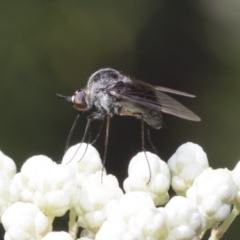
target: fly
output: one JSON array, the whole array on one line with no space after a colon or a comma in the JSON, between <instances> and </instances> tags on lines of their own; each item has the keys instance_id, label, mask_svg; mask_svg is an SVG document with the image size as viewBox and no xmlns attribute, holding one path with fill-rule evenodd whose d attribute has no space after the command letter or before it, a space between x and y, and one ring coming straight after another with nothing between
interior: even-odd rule
<instances>
[{"instance_id":1,"label":"fly","mask_svg":"<svg viewBox=\"0 0 240 240\"><path fill-rule=\"evenodd\" d=\"M68 147L73 130L80 115L84 111L90 110L93 106L98 110L89 116L88 117L87 124L82 141L84 141L90 126L90 123L95 120L102 120L107 119L105 145L105 149L103 161L103 167L106 159L110 122L110 118L115 115L128 116L132 116L141 120L142 146L143 151L145 152L144 141L144 122L152 128L159 129L162 127L162 113L170 114L187 120L196 121L200 121L200 118L196 114L168 95L164 92L190 97L195 97L195 96L187 93L162 87L151 85L142 81L132 79L116 70L109 68L105 68L99 70L91 75L85 88L77 90L72 96L65 96L57 94L60 98L63 98L72 103L73 107L77 109L79 113L70 132L67 142L65 151ZM150 167L148 162L149 171Z\"/></svg>"}]
</instances>

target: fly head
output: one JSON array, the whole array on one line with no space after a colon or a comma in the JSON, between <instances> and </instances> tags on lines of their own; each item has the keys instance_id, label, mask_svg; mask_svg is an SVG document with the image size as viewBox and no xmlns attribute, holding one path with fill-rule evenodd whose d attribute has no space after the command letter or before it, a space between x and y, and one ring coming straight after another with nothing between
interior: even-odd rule
<instances>
[{"instance_id":1,"label":"fly head","mask_svg":"<svg viewBox=\"0 0 240 240\"><path fill-rule=\"evenodd\" d=\"M88 104L88 97L87 90L85 89L79 89L72 95L74 96L65 96L60 94L56 94L59 98L63 98L64 99L72 104L74 108L81 112L85 111L89 107Z\"/></svg>"}]
</instances>

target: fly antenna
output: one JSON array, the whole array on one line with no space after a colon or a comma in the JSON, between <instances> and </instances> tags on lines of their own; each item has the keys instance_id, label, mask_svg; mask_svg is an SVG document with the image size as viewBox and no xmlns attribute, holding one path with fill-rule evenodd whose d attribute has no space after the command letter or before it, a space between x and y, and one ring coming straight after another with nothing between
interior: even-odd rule
<instances>
[{"instance_id":1,"label":"fly antenna","mask_svg":"<svg viewBox=\"0 0 240 240\"><path fill-rule=\"evenodd\" d=\"M72 97L68 96L66 96L56 93L56 95L57 95L59 99L64 99L69 102L72 102Z\"/></svg>"}]
</instances>

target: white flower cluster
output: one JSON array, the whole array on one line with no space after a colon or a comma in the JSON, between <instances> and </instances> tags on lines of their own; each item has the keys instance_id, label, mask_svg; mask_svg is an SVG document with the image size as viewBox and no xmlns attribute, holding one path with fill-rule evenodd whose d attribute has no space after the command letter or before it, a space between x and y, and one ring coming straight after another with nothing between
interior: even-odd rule
<instances>
[{"instance_id":1,"label":"white flower cluster","mask_svg":"<svg viewBox=\"0 0 240 240\"><path fill-rule=\"evenodd\" d=\"M123 183L125 193L121 190L117 179L112 175L107 175L98 153L95 148L90 145L83 143L71 147L66 153L61 164L57 164L47 157L42 155L31 157L23 165L19 173L16 173L16 166L10 158L0 152L0 205L1 221L5 230L4 240L28 240L37 239L50 240L54 239L65 240L77 239L77 231L82 228L80 240L196 240L201 239L207 229L212 229L211 239L220 239L231 223L239 213L240 207L240 162L233 171L226 169L213 169L209 167L207 157L202 148L196 144L188 143L181 145L166 163L154 154L147 152L138 153L130 162L128 172L129 176ZM54 218L63 216L68 211L70 211L69 232L52 232ZM169 189L170 185L177 194L169 200Z\"/></svg>"}]
</instances>

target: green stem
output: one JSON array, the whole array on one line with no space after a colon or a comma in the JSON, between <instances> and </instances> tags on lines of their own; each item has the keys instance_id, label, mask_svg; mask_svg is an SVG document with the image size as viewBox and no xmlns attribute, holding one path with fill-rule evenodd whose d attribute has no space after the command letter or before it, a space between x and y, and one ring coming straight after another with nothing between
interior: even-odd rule
<instances>
[{"instance_id":1,"label":"green stem","mask_svg":"<svg viewBox=\"0 0 240 240\"><path fill-rule=\"evenodd\" d=\"M239 211L235 206L232 211L225 221L218 227L212 229L211 235L209 239L210 240L217 240L221 239L224 234L227 230L231 224L239 214Z\"/></svg>"},{"instance_id":2,"label":"green stem","mask_svg":"<svg viewBox=\"0 0 240 240\"><path fill-rule=\"evenodd\" d=\"M76 239L77 235L78 227L77 229L76 218L76 213L74 208L71 208L69 214L69 224L68 222L69 234L71 235L72 239Z\"/></svg>"}]
</instances>

